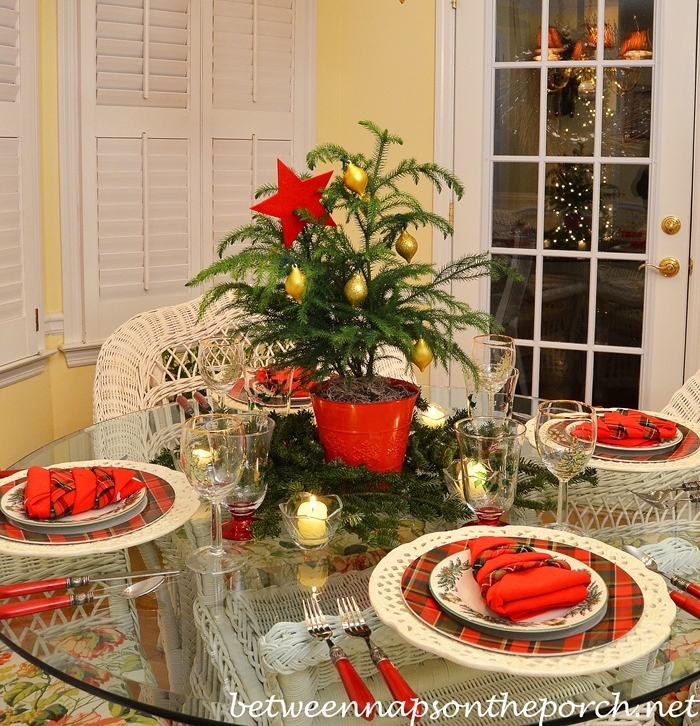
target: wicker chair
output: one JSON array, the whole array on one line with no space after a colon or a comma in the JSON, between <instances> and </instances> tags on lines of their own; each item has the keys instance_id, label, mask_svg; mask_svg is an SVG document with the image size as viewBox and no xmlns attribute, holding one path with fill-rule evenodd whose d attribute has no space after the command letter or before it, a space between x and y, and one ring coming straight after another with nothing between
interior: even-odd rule
<instances>
[{"instance_id":1,"label":"wicker chair","mask_svg":"<svg viewBox=\"0 0 700 726\"><path fill-rule=\"evenodd\" d=\"M686 380L682 387L675 392L666 406L662 409L661 413L667 415L683 419L689 421L700 421L700 369L696 373Z\"/></svg>"}]
</instances>

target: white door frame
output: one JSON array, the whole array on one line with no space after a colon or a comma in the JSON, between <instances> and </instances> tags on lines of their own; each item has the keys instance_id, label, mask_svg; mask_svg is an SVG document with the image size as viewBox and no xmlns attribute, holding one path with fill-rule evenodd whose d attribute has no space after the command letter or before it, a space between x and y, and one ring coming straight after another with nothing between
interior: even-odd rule
<instances>
[{"instance_id":1,"label":"white door frame","mask_svg":"<svg viewBox=\"0 0 700 726\"><path fill-rule=\"evenodd\" d=\"M436 0L435 116L434 161L450 169L454 168L455 67L460 49L456 47L456 10L452 4L453 0ZM692 225L692 221L700 212L700 119L699 115L700 75L700 42L698 42L696 60L696 80L694 112L694 147L691 213L690 260L680 260L683 266L697 260L700 267L700 225ZM684 368L684 380L700 368L700 268L692 275L692 266L688 284L688 303ZM481 37L486 38L485 0L466 0L471 23L485 29ZM431 385L461 385L461 371L453 369L450 376L437 368L431 374ZM436 239L433 246L433 262L438 266L445 264L452 258L453 246L436 244ZM448 216L450 200L443 195L434 194L433 208L436 213ZM483 74L475 73L470 93L483 93ZM469 47L469 54L473 57L486 51L485 40L480 47ZM474 206L475 212L479 210L482 200L473 198L461 201ZM486 130L483 124L483 119L479 119L482 141ZM481 156L480 150L475 150L475 157ZM648 277L647 282L655 283Z\"/></svg>"}]
</instances>

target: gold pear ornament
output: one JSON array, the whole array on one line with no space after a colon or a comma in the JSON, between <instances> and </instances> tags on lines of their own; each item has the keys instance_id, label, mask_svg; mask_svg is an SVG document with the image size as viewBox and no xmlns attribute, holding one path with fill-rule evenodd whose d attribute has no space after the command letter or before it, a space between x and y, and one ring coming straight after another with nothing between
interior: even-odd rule
<instances>
[{"instance_id":1,"label":"gold pear ornament","mask_svg":"<svg viewBox=\"0 0 700 726\"><path fill-rule=\"evenodd\" d=\"M306 277L296 264L294 264L285 282L285 290L297 303L301 303L305 292L306 284Z\"/></svg>"},{"instance_id":2,"label":"gold pear ornament","mask_svg":"<svg viewBox=\"0 0 700 726\"><path fill-rule=\"evenodd\" d=\"M343 182L346 187L357 194L361 197L364 195L368 181L367 173L361 168L349 161L345 165L344 169Z\"/></svg>"},{"instance_id":3,"label":"gold pear ornament","mask_svg":"<svg viewBox=\"0 0 700 726\"><path fill-rule=\"evenodd\" d=\"M368 288L363 275L356 271L344 286L344 294L347 301L354 307L358 307L366 298L368 294Z\"/></svg>"},{"instance_id":4,"label":"gold pear ornament","mask_svg":"<svg viewBox=\"0 0 700 726\"><path fill-rule=\"evenodd\" d=\"M433 354L430 348L423 338L421 336L416 342L414 346L413 353L411 361L423 372L428 365L433 361Z\"/></svg>"},{"instance_id":5,"label":"gold pear ornament","mask_svg":"<svg viewBox=\"0 0 700 726\"><path fill-rule=\"evenodd\" d=\"M396 252L409 263L417 252L418 246L417 240L409 233L404 229L400 234L395 244Z\"/></svg>"}]
</instances>

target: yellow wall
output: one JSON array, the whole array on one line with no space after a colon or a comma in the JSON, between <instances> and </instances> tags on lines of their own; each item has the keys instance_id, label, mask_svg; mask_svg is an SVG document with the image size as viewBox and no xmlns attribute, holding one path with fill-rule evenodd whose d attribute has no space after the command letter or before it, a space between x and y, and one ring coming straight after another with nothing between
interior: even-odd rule
<instances>
[{"instance_id":1,"label":"yellow wall","mask_svg":"<svg viewBox=\"0 0 700 726\"><path fill-rule=\"evenodd\" d=\"M366 118L402 137L405 143L395 157L413 156L420 161L433 160L433 145L435 0L354 0L318 0L317 29L317 83L316 126L318 142L334 141L352 150L369 152L369 134L356 124ZM94 366L69 369L61 352L52 356L43 374L0 390L0 443L0 469L50 441L91 423L91 390ZM43 254L44 258L44 313L55 313L63 311L62 292L59 201L56 8L58 0L41 0L39 4L40 134ZM421 230L414 233L419 242L418 259L430 260L431 246L429 232ZM431 189L426 185L413 190L426 207L431 208ZM53 350L62 342L59 337L47 337L46 347ZM25 420L18 426L18 412L28 412Z\"/></svg>"}]
</instances>

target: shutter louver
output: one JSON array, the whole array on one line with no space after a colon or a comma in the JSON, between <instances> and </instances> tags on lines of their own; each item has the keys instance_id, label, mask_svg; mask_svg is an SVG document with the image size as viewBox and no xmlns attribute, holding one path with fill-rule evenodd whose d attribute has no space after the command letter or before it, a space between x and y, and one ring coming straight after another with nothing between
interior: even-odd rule
<instances>
[{"instance_id":1,"label":"shutter louver","mask_svg":"<svg viewBox=\"0 0 700 726\"><path fill-rule=\"evenodd\" d=\"M213 139L213 241L214 249L218 248L218 243L231 231L249 222L252 214L250 208L255 202L253 196L256 189L263 184L277 184L277 158L291 166L291 141L259 139Z\"/></svg>"},{"instance_id":2,"label":"shutter louver","mask_svg":"<svg viewBox=\"0 0 700 726\"><path fill-rule=\"evenodd\" d=\"M188 0L143 0L144 7L136 7L128 0L97 2L96 51L96 99L98 104L175 108L187 108L189 101L189 83L190 21Z\"/></svg>"},{"instance_id":3,"label":"shutter louver","mask_svg":"<svg viewBox=\"0 0 700 726\"><path fill-rule=\"evenodd\" d=\"M20 172L19 139L13 138L0 138L0 324L21 318L24 313L24 300L25 296L20 203Z\"/></svg>"},{"instance_id":4,"label":"shutter louver","mask_svg":"<svg viewBox=\"0 0 700 726\"><path fill-rule=\"evenodd\" d=\"M16 0L0 0L0 102L17 102L20 87L19 82L19 14Z\"/></svg>"},{"instance_id":5,"label":"shutter louver","mask_svg":"<svg viewBox=\"0 0 700 726\"><path fill-rule=\"evenodd\" d=\"M214 6L213 56L214 76L212 99L214 108L248 111L269 111L290 113L292 109L293 65L293 0L218 0Z\"/></svg>"},{"instance_id":6,"label":"shutter louver","mask_svg":"<svg viewBox=\"0 0 700 726\"><path fill-rule=\"evenodd\" d=\"M181 294L184 284L189 278L189 142L185 139L151 139L99 138L98 142L97 167L99 297L101 302L144 299L146 295Z\"/></svg>"}]
</instances>

